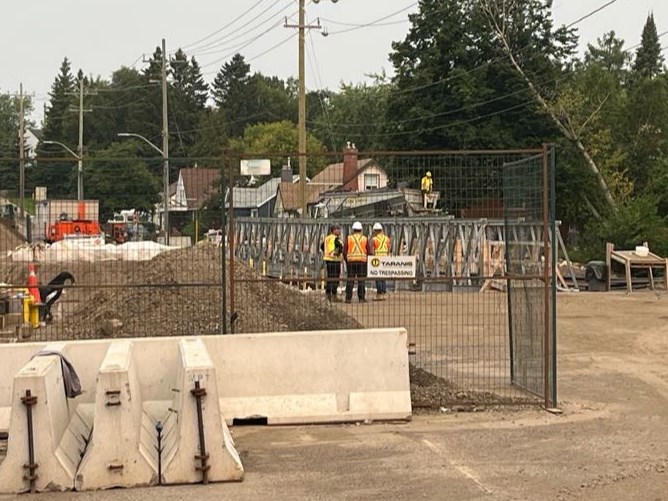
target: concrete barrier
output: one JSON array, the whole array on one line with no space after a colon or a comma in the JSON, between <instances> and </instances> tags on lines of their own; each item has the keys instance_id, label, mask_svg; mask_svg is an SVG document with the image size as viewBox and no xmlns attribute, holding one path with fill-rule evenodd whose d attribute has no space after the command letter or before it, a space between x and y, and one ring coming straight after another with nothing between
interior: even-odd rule
<instances>
[{"instance_id":1,"label":"concrete barrier","mask_svg":"<svg viewBox=\"0 0 668 501\"><path fill-rule=\"evenodd\" d=\"M77 490L98 489L147 485L156 482L156 477L153 469L140 450L140 435L142 428L142 400L138 373L132 355L132 341L120 340L111 342L99 371L95 392L94 417L93 434L77 472L75 485Z\"/></svg>"},{"instance_id":2,"label":"concrete barrier","mask_svg":"<svg viewBox=\"0 0 668 501\"><path fill-rule=\"evenodd\" d=\"M83 450L90 434L91 423L83 408L78 411L65 396L60 358L56 356L40 356L28 361L25 365L13 378L12 403L10 417L7 455L0 467L0 487L3 492L21 492L51 490L72 490L74 477L79 461L79 455ZM46 346L49 350L65 352L65 343Z\"/></svg>"},{"instance_id":3,"label":"concrete barrier","mask_svg":"<svg viewBox=\"0 0 668 501\"><path fill-rule=\"evenodd\" d=\"M229 336L214 344L220 364L216 364L224 375L220 380L221 390L221 407L228 423L232 424L235 419L265 417L268 424L332 423L371 420L403 420L411 418L411 406L406 329L368 329L370 330L328 331L305 333L242 335Z\"/></svg>"},{"instance_id":4,"label":"concrete barrier","mask_svg":"<svg viewBox=\"0 0 668 501\"><path fill-rule=\"evenodd\" d=\"M60 361L55 355L30 359L37 352L47 347L45 343L0 345L4 379L0 377L0 429L9 431L8 452L0 467L0 492L21 492L32 490L94 489L156 484L240 480L244 473L226 424L241 419L264 417L268 424L331 423L356 421L410 419L411 409L408 369L407 332L403 329L364 330L177 338L77 341L51 345L47 348L65 353L78 372L85 393L74 399L65 398ZM24 465L29 463L26 391L37 400L32 405L35 475L31 483Z\"/></svg>"},{"instance_id":5,"label":"concrete barrier","mask_svg":"<svg viewBox=\"0 0 668 501\"><path fill-rule=\"evenodd\" d=\"M172 410L178 418L169 420L169 428L165 428L166 436L164 459L164 484L175 484L242 480L244 472L229 431L221 415L215 367L202 340L197 338L179 340L180 359Z\"/></svg>"}]
</instances>

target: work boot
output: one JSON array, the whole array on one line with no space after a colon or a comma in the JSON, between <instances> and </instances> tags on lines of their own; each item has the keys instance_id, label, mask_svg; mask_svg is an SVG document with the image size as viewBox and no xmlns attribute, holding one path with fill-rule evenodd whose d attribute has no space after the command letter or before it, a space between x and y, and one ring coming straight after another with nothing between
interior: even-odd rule
<instances>
[{"instance_id":1,"label":"work boot","mask_svg":"<svg viewBox=\"0 0 668 501\"><path fill-rule=\"evenodd\" d=\"M345 303L347 304L351 304L352 300L350 299L345 299Z\"/></svg>"},{"instance_id":2,"label":"work boot","mask_svg":"<svg viewBox=\"0 0 668 501\"><path fill-rule=\"evenodd\" d=\"M364 298L360 298L359 301L361 303L365 303L368 301Z\"/></svg>"}]
</instances>

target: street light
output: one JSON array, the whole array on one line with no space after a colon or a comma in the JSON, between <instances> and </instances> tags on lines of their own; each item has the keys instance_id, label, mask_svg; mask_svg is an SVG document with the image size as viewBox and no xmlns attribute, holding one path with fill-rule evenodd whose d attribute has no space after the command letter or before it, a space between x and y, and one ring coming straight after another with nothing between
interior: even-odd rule
<instances>
[{"instance_id":1,"label":"street light","mask_svg":"<svg viewBox=\"0 0 668 501\"><path fill-rule=\"evenodd\" d=\"M161 155L163 159L163 228L165 232L165 245L169 245L169 161L167 156L164 151L157 146L145 137L139 134L133 133L117 133L118 137L127 137L140 139L151 147Z\"/></svg>"},{"instance_id":2,"label":"street light","mask_svg":"<svg viewBox=\"0 0 668 501\"><path fill-rule=\"evenodd\" d=\"M79 201L83 200L84 195L83 184L83 155L76 153L71 149L63 143L58 141L48 141L46 140L42 142L43 144L60 146L62 148L72 155L77 161L77 198Z\"/></svg>"}]
</instances>

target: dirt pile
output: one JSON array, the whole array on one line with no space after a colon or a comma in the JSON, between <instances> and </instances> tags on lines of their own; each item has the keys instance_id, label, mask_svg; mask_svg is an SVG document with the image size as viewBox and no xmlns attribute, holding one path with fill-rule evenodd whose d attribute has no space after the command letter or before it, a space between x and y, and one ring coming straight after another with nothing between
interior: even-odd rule
<instances>
[{"instance_id":1,"label":"dirt pile","mask_svg":"<svg viewBox=\"0 0 668 501\"><path fill-rule=\"evenodd\" d=\"M211 245L162 253L149 262L136 262L127 280L127 285L122 288L99 288L87 296L73 316L79 320L70 330L70 337L77 338L198 335L222 333L222 271L220 249ZM242 263L235 263L235 331L241 333L359 328L361 324L344 313L330 306L323 298L306 295L291 287L271 280L264 280ZM231 301L228 279L227 299L228 309ZM229 327L230 312L226 314Z\"/></svg>"},{"instance_id":2,"label":"dirt pile","mask_svg":"<svg viewBox=\"0 0 668 501\"><path fill-rule=\"evenodd\" d=\"M416 413L425 412L473 412L482 411L509 405L535 405L535 400L530 397L522 398L504 398L490 392L465 391L448 381L422 369L411 365L410 370L410 383L412 404Z\"/></svg>"}]
</instances>

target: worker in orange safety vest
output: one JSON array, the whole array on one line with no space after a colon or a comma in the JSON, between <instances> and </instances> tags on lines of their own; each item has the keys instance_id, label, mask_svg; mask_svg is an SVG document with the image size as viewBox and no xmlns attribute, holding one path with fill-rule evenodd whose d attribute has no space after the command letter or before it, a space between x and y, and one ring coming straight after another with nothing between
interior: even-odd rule
<instances>
[{"instance_id":1,"label":"worker in orange safety vest","mask_svg":"<svg viewBox=\"0 0 668 501\"><path fill-rule=\"evenodd\" d=\"M353 233L348 235L346 244L344 247L344 256L347 268L347 278L345 296L345 303L351 303L355 282L357 282L357 291L359 302L366 303L365 292L365 280L367 273L367 258L370 253L369 242L366 236L362 233L363 229L362 224L357 221L352 226Z\"/></svg>"}]
</instances>

